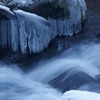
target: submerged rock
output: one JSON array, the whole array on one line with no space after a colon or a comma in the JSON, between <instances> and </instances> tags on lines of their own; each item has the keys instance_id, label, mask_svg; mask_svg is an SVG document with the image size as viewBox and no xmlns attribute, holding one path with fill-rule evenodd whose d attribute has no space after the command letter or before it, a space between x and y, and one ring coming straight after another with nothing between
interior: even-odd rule
<instances>
[{"instance_id":1,"label":"submerged rock","mask_svg":"<svg viewBox=\"0 0 100 100\"><path fill-rule=\"evenodd\" d=\"M49 82L50 85L59 90L63 92L63 93L69 90L74 90L72 89L77 90L75 89L84 90L97 92L100 92L100 87L99 89L100 86L98 81L97 81L86 73L81 71L77 71L77 70L72 71L72 69L69 70L61 74Z\"/></svg>"}]
</instances>

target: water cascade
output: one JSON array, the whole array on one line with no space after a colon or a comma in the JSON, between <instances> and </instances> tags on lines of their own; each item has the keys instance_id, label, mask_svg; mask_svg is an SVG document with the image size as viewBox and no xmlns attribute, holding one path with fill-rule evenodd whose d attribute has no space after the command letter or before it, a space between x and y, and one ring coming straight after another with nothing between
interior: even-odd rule
<instances>
[{"instance_id":1,"label":"water cascade","mask_svg":"<svg viewBox=\"0 0 100 100\"><path fill-rule=\"evenodd\" d=\"M70 100L78 100L73 98L80 98L82 97L77 95L81 95L84 95L85 96L80 100L88 100L87 97L89 98L93 95L91 95L91 93L94 93L93 97L91 98L96 98L94 99L99 100L100 95L93 92L95 92L100 93L100 67L99 69L100 63L99 61L100 57L100 53L99 55L100 48L100 44L96 43L97 44L92 44L82 45L78 47L71 48L70 50L65 50L67 51L63 52L59 60L59 56L50 60L44 61L35 68L31 69L32 70L27 73L25 73L21 70L15 65L6 65L5 63L1 62L0 63L0 99L3 100L34 100ZM67 91L70 90L74 90L82 90L83 92L79 91ZM91 92L89 95L88 92L85 92L84 91L91 91ZM85 95L84 94L84 92L86 94L88 95ZM86 99L82 99L85 98L86 96ZM79 54L79 56L76 55ZM92 53L91 51L92 49Z\"/></svg>"}]
</instances>

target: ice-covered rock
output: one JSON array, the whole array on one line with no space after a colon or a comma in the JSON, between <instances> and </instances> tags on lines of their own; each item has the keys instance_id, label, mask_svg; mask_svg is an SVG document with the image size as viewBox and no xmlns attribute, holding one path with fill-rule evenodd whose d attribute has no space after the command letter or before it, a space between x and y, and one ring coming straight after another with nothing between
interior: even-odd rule
<instances>
[{"instance_id":1,"label":"ice-covered rock","mask_svg":"<svg viewBox=\"0 0 100 100\"><path fill-rule=\"evenodd\" d=\"M69 16L66 16L66 18L63 18L63 17L59 19L54 19L49 17L48 19L51 23L52 27L55 31L57 33L60 35L62 35L69 36L67 35L71 36L75 33L77 33L81 31L82 29L82 21L84 18L85 16L86 18L86 9L87 11L86 5L84 1L85 0L67 0L64 2L62 3L65 3L63 7L65 11L65 16L67 13L66 11L70 10L69 11Z\"/></svg>"},{"instance_id":2,"label":"ice-covered rock","mask_svg":"<svg viewBox=\"0 0 100 100\"><path fill-rule=\"evenodd\" d=\"M14 5L16 1L22 6L20 6L16 5L15 8L17 7L18 8L28 11L35 13L48 19L51 24L52 28L56 33L60 35L71 36L75 33L77 33L81 31L82 29L82 22L85 18L86 16L86 12L87 8L85 3L84 0L33 0L34 3L33 4L31 3L33 2L29 1L32 6L30 6L27 10L27 6L29 5L30 4L25 2L28 2L26 1L28 0L23 0L19 2L19 0L13 0L13 1L8 4L8 6L12 6L14 8L13 4L11 3L14 2ZM26 6L25 6L26 4L28 5ZM22 2L24 1L24 3Z\"/></svg>"},{"instance_id":3,"label":"ice-covered rock","mask_svg":"<svg viewBox=\"0 0 100 100\"><path fill-rule=\"evenodd\" d=\"M86 5L84 1L84 0L42 0L11 0L11 2L7 3L13 5L13 3L15 4L15 8L25 7L30 9L33 10L34 13L30 13L22 10L15 10L11 8L10 9L7 7L0 5L0 16L1 17L1 15L7 17L7 19L4 18L0 18L0 45L1 46L4 48L8 47L12 49L13 51L17 51L21 50L24 53L28 52L33 53L39 52L46 48L50 42L54 37L59 35L60 36L64 35L67 36L71 36L75 33L77 33L81 31L82 29L82 21L86 15ZM47 14L45 17L44 15L47 13ZM42 17L38 16L41 15ZM41 10L40 11L40 12L37 11ZM40 14L43 13L43 15ZM40 15L35 15L38 14ZM16 4L17 2L17 6ZM37 14L34 14L35 13Z\"/></svg>"},{"instance_id":4,"label":"ice-covered rock","mask_svg":"<svg viewBox=\"0 0 100 100\"><path fill-rule=\"evenodd\" d=\"M87 11L86 5L84 1L85 0L33 0L33 2L34 2L32 6L30 6L28 9L26 8L25 7L26 4L28 5L26 7L30 4L25 2L27 2L27 1L28 0L21 0L23 1L15 0L11 1L15 3L17 1L21 6L16 5L15 7L22 9L28 11L33 12L48 19L51 24L52 27L54 31L60 35L72 36L74 34L72 33L77 33L81 31L82 29L82 19L83 21L86 15L86 9ZM31 0L30 2L29 0L28 3L29 1L31 5L32 4ZM12 5L14 5L11 2L9 3ZM24 1L24 3L22 2Z\"/></svg>"},{"instance_id":5,"label":"ice-covered rock","mask_svg":"<svg viewBox=\"0 0 100 100\"><path fill-rule=\"evenodd\" d=\"M54 37L52 33L51 28L50 28L48 23L47 20L37 15L29 13L27 13L21 10L17 10L16 12L15 10L15 13L17 16L19 23L18 27L20 27L19 29L20 45L22 52L25 52L27 49L28 48L30 52L34 52L33 53L42 51L43 49L47 47L51 39Z\"/></svg>"},{"instance_id":6,"label":"ice-covered rock","mask_svg":"<svg viewBox=\"0 0 100 100\"><path fill-rule=\"evenodd\" d=\"M44 18L37 15L22 11L23 10L17 10L13 12L13 13L15 17L9 17L8 15L10 14L6 15L9 18L7 19L9 20L5 19L0 20L0 46L2 46L4 48L8 47L12 48L13 51L18 51L20 46L21 51L24 53L26 53L27 50L29 50L29 52L33 52L33 53L42 51L43 49L47 47L51 39L54 38L53 32L52 32L46 19L44 19ZM0 10L1 8L5 11L4 12L8 11L10 13L11 11L6 7L4 7L4 10L2 6L0 6ZM5 14L2 12L0 12L1 14Z\"/></svg>"}]
</instances>

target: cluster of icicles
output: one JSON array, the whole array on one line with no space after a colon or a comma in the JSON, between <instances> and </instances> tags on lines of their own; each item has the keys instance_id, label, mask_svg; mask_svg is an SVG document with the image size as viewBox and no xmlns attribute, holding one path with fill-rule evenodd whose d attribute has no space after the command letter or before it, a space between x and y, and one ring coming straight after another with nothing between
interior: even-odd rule
<instances>
[{"instance_id":1,"label":"cluster of icicles","mask_svg":"<svg viewBox=\"0 0 100 100\"><path fill-rule=\"evenodd\" d=\"M81 27L82 19L85 15L86 10L86 6L84 0L68 0L68 5L67 5L69 9L70 13L70 15L68 19L67 18L62 20L63 19L56 20L49 18L46 21L46 19L35 14L26 12L21 10L10 11L10 9L4 6L0 5L0 14L5 16L9 19L0 19L0 47L5 48L10 48L12 51L17 52L20 50L21 52L26 53L28 52L33 53L39 52L46 48L52 39L58 35L72 36L75 33L79 33L77 32L81 31Z\"/></svg>"}]
</instances>

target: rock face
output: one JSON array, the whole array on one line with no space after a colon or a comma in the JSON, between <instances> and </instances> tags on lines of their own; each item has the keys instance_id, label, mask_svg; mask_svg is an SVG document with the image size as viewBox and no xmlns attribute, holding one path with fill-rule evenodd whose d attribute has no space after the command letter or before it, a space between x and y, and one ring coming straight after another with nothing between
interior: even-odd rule
<instances>
[{"instance_id":1,"label":"rock face","mask_svg":"<svg viewBox=\"0 0 100 100\"><path fill-rule=\"evenodd\" d=\"M82 22L86 15L86 5L84 1L84 0L41 0L36 0L38 1L32 0L21 0L23 1L17 0L14 0L10 1L5 3L5 4L7 7L1 5L0 8L0 47L5 48L9 48L13 51L20 51L24 53L28 52L33 53L43 51L43 49L47 47L49 43L54 37L59 36L63 36L61 35L67 36L71 36L75 33L77 33L81 31L82 29Z\"/></svg>"}]
</instances>

